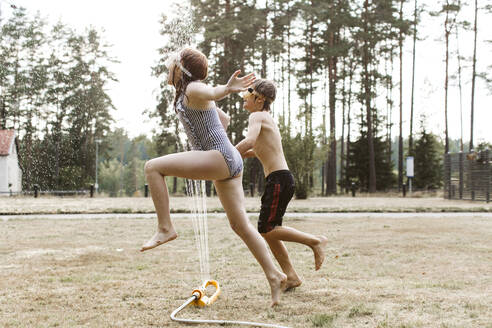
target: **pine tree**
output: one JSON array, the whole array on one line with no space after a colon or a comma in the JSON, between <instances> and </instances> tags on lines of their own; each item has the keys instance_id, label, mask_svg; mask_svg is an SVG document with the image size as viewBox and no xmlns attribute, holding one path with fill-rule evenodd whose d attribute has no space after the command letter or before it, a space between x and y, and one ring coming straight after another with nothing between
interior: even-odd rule
<instances>
[{"instance_id":1,"label":"pine tree","mask_svg":"<svg viewBox=\"0 0 492 328\"><path fill-rule=\"evenodd\" d=\"M324 42L323 52L320 54L324 61L328 71L329 91L330 128L329 141L329 147L327 159L327 169L326 194L334 194L337 192L336 183L336 160L337 156L336 152L337 148L336 139L336 119L337 86L340 79L338 64L343 57L347 56L349 47L349 41L343 38L342 31L344 27L349 27L354 25L353 17L350 14L348 2L343 0L330 0L319 5L320 19L325 22L326 26L323 30L322 35ZM343 148L343 140L342 142L342 150Z\"/></svg>"},{"instance_id":2,"label":"pine tree","mask_svg":"<svg viewBox=\"0 0 492 328\"><path fill-rule=\"evenodd\" d=\"M346 169L347 181L347 186L353 182L363 191L367 191L371 192L370 186L369 163L370 159L367 149L368 139L366 123L364 119L365 115L361 112L359 116L360 124L359 122L360 136L353 142L349 142L350 146L347 154L348 158L348 164ZM373 139L375 151L375 169L377 178L377 182L375 190L382 191L390 189L396 182L396 178L393 172L393 163L388 160L388 150L386 142L379 133L379 127L381 124L379 120L374 120L375 134Z\"/></svg>"},{"instance_id":3,"label":"pine tree","mask_svg":"<svg viewBox=\"0 0 492 328\"><path fill-rule=\"evenodd\" d=\"M421 125L421 129L418 140L416 140L414 158L414 176L413 181L416 188L421 189L437 189L441 187L443 182L442 179L442 172L443 172L441 156L442 152L440 145L436 136L426 130L424 122L422 119Z\"/></svg>"},{"instance_id":4,"label":"pine tree","mask_svg":"<svg viewBox=\"0 0 492 328\"><path fill-rule=\"evenodd\" d=\"M360 88L359 99L365 110L364 124L366 129L368 158L369 188L370 193L376 191L377 185L375 136L375 122L379 119L377 109L374 105L374 98L376 97L377 83L381 80L381 76L376 68L379 62L378 58L380 54L381 45L388 41L397 39L398 35L394 33L394 30L404 31L405 24L400 20L395 19L396 8L394 1L382 0L365 0L360 11L360 17L358 25L353 35L354 40L357 44L360 63Z\"/></svg>"}]
</instances>

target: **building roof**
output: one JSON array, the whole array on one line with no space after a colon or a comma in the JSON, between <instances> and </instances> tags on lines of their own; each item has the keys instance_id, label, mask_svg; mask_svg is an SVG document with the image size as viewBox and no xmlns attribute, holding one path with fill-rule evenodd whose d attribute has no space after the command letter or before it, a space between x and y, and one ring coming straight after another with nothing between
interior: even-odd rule
<instances>
[{"instance_id":1,"label":"building roof","mask_svg":"<svg viewBox=\"0 0 492 328\"><path fill-rule=\"evenodd\" d=\"M14 141L15 135L14 130L0 130L0 156L8 156L11 149L11 146Z\"/></svg>"}]
</instances>

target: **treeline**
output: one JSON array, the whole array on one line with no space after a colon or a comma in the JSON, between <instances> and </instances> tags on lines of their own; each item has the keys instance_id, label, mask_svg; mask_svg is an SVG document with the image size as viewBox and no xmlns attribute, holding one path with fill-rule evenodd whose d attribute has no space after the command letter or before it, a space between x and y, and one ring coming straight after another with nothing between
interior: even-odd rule
<instances>
[{"instance_id":1,"label":"treeline","mask_svg":"<svg viewBox=\"0 0 492 328\"><path fill-rule=\"evenodd\" d=\"M143 163L149 158L186 149L186 142L172 108L173 92L165 83L166 69L163 64L169 54L185 45L194 44L208 56L210 69L207 83L222 84L238 68L245 72L253 71L276 82L279 94L272 110L280 125L287 161L296 178L297 197L305 198L315 189L325 195L335 194L354 184L361 190L370 192L399 188L404 181L403 157L414 155L416 164L415 185L419 188L439 188L441 184L441 160L443 152L454 149L447 132L447 91L443 108L436 108L445 118L445 131L436 131L443 139L431 133L423 117L420 124L414 124L413 101L403 101L402 87L414 89L414 84L402 83L413 78L402 74L403 45L406 40L417 40L421 15L433 14L432 19L444 22L443 59L458 55L449 51L449 43L456 34L477 26L470 20L469 24L461 16L466 4L449 0L437 2L435 9L425 8L416 1L390 0L289 0L242 1L236 0L191 0L191 9L181 6L175 7L177 15L162 16L161 22L163 39L159 62L153 69L154 76L162 82L157 106L146 113L160 125L152 137L143 136L131 139L121 130L111 130L113 104L105 90L109 82L117 79L108 67L114 60L100 33L92 28L80 33L61 23L51 26L38 16L29 17L23 8L15 9L12 17L2 22L0 40L0 64L1 128L14 128L19 136L24 189L30 190L36 183L43 189L79 189L95 183L96 148L98 148L100 189L112 195L133 195L143 189ZM240 96L234 95L217 103L232 117L228 135L235 145L244 137L247 119ZM263 170L256 158L245 161L244 189L262 190ZM473 70L472 77L490 81L486 73L475 71L477 59L475 55L463 69ZM446 64L445 91L450 80L458 78ZM180 192L180 180L174 179L170 184L171 192ZM490 7L478 7L475 2L474 13L490 14ZM403 124L409 124L410 135L403 136ZM459 139L459 151L468 144ZM400 118L398 126L393 126L394 117ZM468 147L474 148L472 138Z\"/></svg>"},{"instance_id":2,"label":"treeline","mask_svg":"<svg viewBox=\"0 0 492 328\"><path fill-rule=\"evenodd\" d=\"M440 186L441 167L440 162L443 152L449 150L447 105L450 55L449 44L451 38L475 25L466 21L462 14L467 5L458 1L440 1L431 8L417 1L393 0L267 0L263 2L238 0L191 0L192 18L185 16L189 9L181 6L175 9L179 16L162 17L162 34L170 41L161 51L162 61L155 69L155 75L163 80L167 72L162 64L169 52L196 40L199 48L208 56L210 69L208 83L221 85L238 68L245 72L253 71L276 82L279 93L273 110L280 124L288 163L296 178L297 197L305 198L314 186L316 171L320 167L322 194L334 194L355 183L362 190L371 192L400 187L404 181L404 157L411 155L427 164L426 181L417 184L423 188L436 188ZM445 116L444 149L437 136L430 133L423 117L420 126L415 125L413 100L414 90L413 76L403 76L403 45L406 40L413 40L413 59L421 15L426 15L444 23L442 34L445 38L442 52L446 59L446 97L443 108L437 109ZM160 104L154 115L161 118L161 137L163 144L170 145L176 150L184 147L176 138L178 126L169 105L173 98L163 84ZM217 104L231 116L231 125L227 131L234 145L244 137L247 116L239 96L230 96ZM263 179L261 166L256 159L246 161L244 176L245 186L261 186ZM403 87L413 90L410 104L402 99ZM490 13L490 7L479 7L475 4L475 12ZM410 136L403 136L403 124L409 124ZM474 51L472 79L479 75L475 70L476 56ZM394 117L399 117L399 125L395 128L392 122ZM398 141L397 148L391 143L396 134ZM404 113L403 106L410 109L410 115ZM337 127L337 117L342 117L341 125ZM408 139L408 145L404 146L403 139ZM397 156L396 162L392 157L395 152ZM407 84L402 80L413 81Z\"/></svg>"},{"instance_id":3,"label":"treeline","mask_svg":"<svg viewBox=\"0 0 492 328\"><path fill-rule=\"evenodd\" d=\"M162 140L156 137L152 138L142 135L132 138L122 129L117 129L106 136L106 141L109 150L100 156L99 173L99 191L112 197L123 196L143 196L146 182L144 175L144 165L147 160L163 154L157 152L162 146ZM419 190L438 189L442 183L441 155L445 145L432 134L421 131L415 140L416 146L416 176L412 183L414 188ZM314 166L308 169L312 172L313 186L310 190L310 195L322 195L321 183L322 179L322 150L318 145L315 150ZM167 176L170 195L185 195L185 180ZM459 151L460 140L450 140L450 146L452 150ZM244 189L249 194L251 190L248 184L244 182ZM393 138L393 145L398 144L398 138ZM293 147L292 143L283 143L288 147ZM408 139L404 139L404 144L408 145ZM209 188L209 193L213 194L213 189ZM255 191L253 195L259 195L259 191ZM174 152L170 148L169 153Z\"/></svg>"},{"instance_id":4,"label":"treeline","mask_svg":"<svg viewBox=\"0 0 492 328\"><path fill-rule=\"evenodd\" d=\"M100 140L103 153L107 148L106 139L113 121L111 114L112 102L105 89L109 81L117 79L108 68L108 64L115 61L107 52L108 47L104 42L99 32L90 27L80 34L62 23L47 27L47 22L38 15L30 17L24 8L16 8L8 20L2 21L0 40L0 128L14 128L20 141L20 162L23 173L23 190L32 190L35 183L43 190L72 190L87 188L89 184L94 184L96 143Z\"/></svg>"}]
</instances>

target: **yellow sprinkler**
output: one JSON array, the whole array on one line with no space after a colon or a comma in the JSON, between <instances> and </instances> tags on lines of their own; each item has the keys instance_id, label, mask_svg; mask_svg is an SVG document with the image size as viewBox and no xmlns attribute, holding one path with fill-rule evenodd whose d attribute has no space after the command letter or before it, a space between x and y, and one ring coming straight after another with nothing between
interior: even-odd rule
<instances>
[{"instance_id":1,"label":"yellow sprinkler","mask_svg":"<svg viewBox=\"0 0 492 328\"><path fill-rule=\"evenodd\" d=\"M200 307L204 307L213 304L217 299L221 292L220 287L217 281L213 280L209 280L205 282L204 282L202 286L194 290L193 289L192 295L196 297L195 302L194 300L193 304ZM214 286L215 290L214 294L210 297L209 297L205 295L207 287L211 285Z\"/></svg>"}]
</instances>

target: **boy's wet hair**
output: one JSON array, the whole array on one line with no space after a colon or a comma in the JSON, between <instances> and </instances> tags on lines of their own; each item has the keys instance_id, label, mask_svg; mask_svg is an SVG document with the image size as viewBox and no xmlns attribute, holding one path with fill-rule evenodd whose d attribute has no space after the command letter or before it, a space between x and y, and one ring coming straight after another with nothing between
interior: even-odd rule
<instances>
[{"instance_id":1,"label":"boy's wet hair","mask_svg":"<svg viewBox=\"0 0 492 328\"><path fill-rule=\"evenodd\" d=\"M253 84L253 88L256 92L265 97L263 108L262 110L266 110L269 111L271 103L275 100L276 96L276 88L273 82L269 80L263 79L257 79Z\"/></svg>"}]
</instances>

